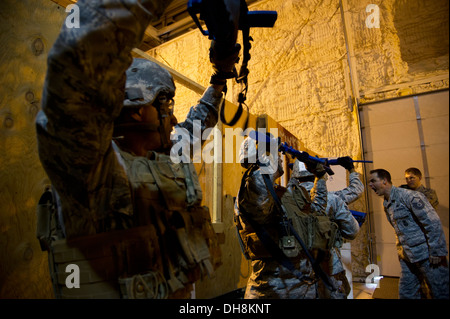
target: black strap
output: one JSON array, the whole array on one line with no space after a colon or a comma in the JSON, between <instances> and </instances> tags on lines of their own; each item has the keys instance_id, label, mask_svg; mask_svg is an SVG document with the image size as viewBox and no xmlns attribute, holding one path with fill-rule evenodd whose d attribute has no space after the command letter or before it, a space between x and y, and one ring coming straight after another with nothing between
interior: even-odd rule
<instances>
[{"instance_id":1,"label":"black strap","mask_svg":"<svg viewBox=\"0 0 450 319\"><path fill-rule=\"evenodd\" d=\"M255 231L258 237L269 252L272 256L275 259L283 266L293 273L298 279L302 281L307 280L312 280L308 276L304 275L300 270L296 269L294 265L283 252L279 247L279 245L275 242L267 231L263 226L256 222L251 218L249 218L247 214L244 214L244 218L248 221L250 225Z\"/></svg>"},{"instance_id":2,"label":"black strap","mask_svg":"<svg viewBox=\"0 0 450 319\"><path fill-rule=\"evenodd\" d=\"M300 281L308 280L312 279L305 275L300 271L296 269L294 265L278 246L267 231L263 226L256 222L239 206L239 212L243 215L245 219L255 231L256 234L270 254L275 259L283 266L293 273ZM240 189L244 189L244 183L250 172L254 171L256 165L252 165L250 169L246 171L241 181L241 185Z\"/></svg>"},{"instance_id":3,"label":"black strap","mask_svg":"<svg viewBox=\"0 0 450 319\"><path fill-rule=\"evenodd\" d=\"M236 82L243 84L244 87L241 93L239 93L238 100L239 105L237 110L233 118L229 121L225 120L224 108L225 104L223 104L220 113L220 118L223 123L229 126L234 126L238 121L242 115L243 109L244 104L247 110L247 115L243 127L244 132L247 129L249 120L249 109L245 102L248 89L248 76L249 72L248 67L248 62L251 57L250 53L251 45L250 41L254 40L249 36L250 28L248 25L242 27L243 39L243 62L242 62L238 77L236 78ZM246 10L245 0L244 2L245 7ZM245 8L240 8L242 10ZM242 12L249 11L247 10ZM226 88L225 91L226 94Z\"/></svg>"},{"instance_id":4,"label":"black strap","mask_svg":"<svg viewBox=\"0 0 450 319\"><path fill-rule=\"evenodd\" d=\"M329 277L322 269L319 264L313 257L309 252L309 251L305 244L294 228L291 221L288 220L286 211L284 207L278 197L273 187L272 182L267 174L261 174L265 183L267 188L271 194L274 199L278 209L283 214L285 226L289 228L290 231L294 236L301 246L312 265L314 271L320 278L323 282L326 287L331 291L335 291L336 289L331 281Z\"/></svg>"},{"instance_id":5,"label":"black strap","mask_svg":"<svg viewBox=\"0 0 450 319\"><path fill-rule=\"evenodd\" d=\"M245 89L239 94L238 101L239 103L238 108L235 114L231 120L229 121L226 120L224 110L225 112L225 100L224 100L220 110L220 119L222 123L229 126L233 126L238 122L242 115L243 111L243 105L245 105L247 109L247 114L246 119L244 123L243 128L244 132L247 129L249 120L249 111L248 107L244 102L246 98L246 92L245 94L243 93L247 91L247 87L245 87ZM224 91L226 95L226 88Z\"/></svg>"},{"instance_id":6,"label":"black strap","mask_svg":"<svg viewBox=\"0 0 450 319\"><path fill-rule=\"evenodd\" d=\"M238 227L236 223L236 227L237 235L241 250L243 254L247 261L251 259L249 255L245 249L245 248L242 237L241 236L239 232L239 228Z\"/></svg>"}]
</instances>

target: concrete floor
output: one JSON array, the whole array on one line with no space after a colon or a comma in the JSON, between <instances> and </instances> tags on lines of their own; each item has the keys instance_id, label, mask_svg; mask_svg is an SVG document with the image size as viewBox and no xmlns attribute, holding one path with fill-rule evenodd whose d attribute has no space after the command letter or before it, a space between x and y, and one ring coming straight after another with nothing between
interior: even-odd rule
<instances>
[{"instance_id":1,"label":"concrete floor","mask_svg":"<svg viewBox=\"0 0 450 319\"><path fill-rule=\"evenodd\" d=\"M353 299L398 299L398 291L399 277L381 277L375 280L376 283L371 283L369 284L365 283L353 282ZM378 284L378 289L376 288Z\"/></svg>"},{"instance_id":2,"label":"concrete floor","mask_svg":"<svg viewBox=\"0 0 450 319\"><path fill-rule=\"evenodd\" d=\"M377 284L373 284L359 283L354 282L353 285L353 299L373 299L373 294L377 286Z\"/></svg>"}]
</instances>

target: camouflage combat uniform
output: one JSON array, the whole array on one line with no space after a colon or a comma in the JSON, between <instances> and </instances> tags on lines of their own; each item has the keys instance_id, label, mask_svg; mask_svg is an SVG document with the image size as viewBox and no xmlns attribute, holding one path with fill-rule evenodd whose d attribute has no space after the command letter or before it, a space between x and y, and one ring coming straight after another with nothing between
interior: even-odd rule
<instances>
[{"instance_id":1,"label":"camouflage combat uniform","mask_svg":"<svg viewBox=\"0 0 450 319\"><path fill-rule=\"evenodd\" d=\"M65 24L48 56L48 68L42 100L42 111L37 115L36 123L40 159L57 193L58 204L58 217L65 239L72 240L72 246L63 249L71 249L77 243L84 248L84 258L93 251L102 253L110 248L106 244L113 241L115 253L105 252L105 265L97 266L95 270L109 272L114 290L112 294L98 294L97 297L117 297L117 275L131 275L147 271L149 265L155 267L157 272L164 277L171 289L170 297L186 297L185 292L177 295L173 291L189 290L189 283L195 281L199 274L192 275L191 271L206 273L214 258L204 251L190 260L179 251L187 251L190 246L202 242L195 230L193 242L188 240L189 236L181 232L192 221L192 228L210 225L209 214L200 206L201 191L193 164L179 165L172 163L168 155L149 152L148 157L139 157L123 150L112 139L115 120L119 115L125 99L125 72L132 62L131 50L140 44L148 24L157 20L171 1L146 0L138 1L100 0L90 1L79 0L76 5L80 8L80 28L68 28ZM190 110L187 120L177 126L192 132L193 120L200 120L202 130L216 125L221 97L211 86L205 92L198 104ZM159 187L166 182L179 188L166 190ZM194 191L194 201L188 201L186 191ZM124 236L115 238L108 236L125 230ZM126 243L126 237L137 237L134 242ZM193 216L189 221L185 214ZM143 280L140 274L136 281ZM173 214L176 209L181 215ZM155 71L155 78L160 75Z\"/></svg>"},{"instance_id":2,"label":"camouflage combat uniform","mask_svg":"<svg viewBox=\"0 0 450 319\"><path fill-rule=\"evenodd\" d=\"M256 222L264 226L274 238L280 238L277 228L281 218L275 205L275 201L267 189L259 169L250 174L245 182L245 187L239 191L236 201L235 212L242 230L244 245L251 259L252 272L248 280L244 298L249 299L267 298L284 299L317 299L317 280L310 262L302 250L299 255L290 259L297 269L301 271L309 280L300 280L291 272L283 266L269 254L243 215L239 212L243 210ZM324 211L327 203L327 197L326 181L319 178L316 182L316 194L312 202L307 204L315 208L308 207L309 210L315 209ZM281 200L284 205L287 196L292 196L289 191L284 190ZM274 178L271 175L272 183Z\"/></svg>"},{"instance_id":3,"label":"camouflage combat uniform","mask_svg":"<svg viewBox=\"0 0 450 319\"><path fill-rule=\"evenodd\" d=\"M356 200L361 196L364 191L364 186L360 179L359 174L360 173L355 172L351 172L349 175L349 185L345 188L341 190L333 192L329 192L329 193L333 193L341 198L347 205L355 201Z\"/></svg>"},{"instance_id":4,"label":"camouflage combat uniform","mask_svg":"<svg viewBox=\"0 0 450 319\"><path fill-rule=\"evenodd\" d=\"M346 202L342 199L344 198L350 201L354 201L361 193L361 182L356 174L356 178L351 179L349 187L339 191L333 192L328 192L327 196L326 213L330 218L338 224L340 235L346 239L353 240L359 232L359 225L350 212ZM345 299L350 291L351 287L347 280L341 260L339 248L341 247L342 241L336 243L336 247L333 247L323 262L324 269L330 276L337 290L333 292L329 292L325 287L320 287L320 298ZM314 191L312 182L305 182L300 184L309 191Z\"/></svg>"},{"instance_id":5,"label":"camouflage combat uniform","mask_svg":"<svg viewBox=\"0 0 450 319\"><path fill-rule=\"evenodd\" d=\"M421 185L414 190L420 192L425 195L425 196L430 203L433 207L436 210L439 204L439 203L436 191L430 188L425 187L424 185ZM410 189L407 184L406 184L399 186L402 188Z\"/></svg>"},{"instance_id":6,"label":"camouflage combat uniform","mask_svg":"<svg viewBox=\"0 0 450 319\"><path fill-rule=\"evenodd\" d=\"M399 297L409 299L416 298L420 298L420 289L424 281L428 285L432 298L449 298L449 277L447 260L436 266L430 265L429 256L448 256L445 237L440 220L436 212L426 198L422 193L393 186L392 187L389 200L385 199L383 203L386 215L388 220L394 228L397 240L397 249L402 271L399 286Z\"/></svg>"},{"instance_id":7,"label":"camouflage combat uniform","mask_svg":"<svg viewBox=\"0 0 450 319\"><path fill-rule=\"evenodd\" d=\"M417 191L423 193L426 197L435 210L436 210L439 204L438 198L435 190L426 187L422 185L421 185L414 191Z\"/></svg>"}]
</instances>

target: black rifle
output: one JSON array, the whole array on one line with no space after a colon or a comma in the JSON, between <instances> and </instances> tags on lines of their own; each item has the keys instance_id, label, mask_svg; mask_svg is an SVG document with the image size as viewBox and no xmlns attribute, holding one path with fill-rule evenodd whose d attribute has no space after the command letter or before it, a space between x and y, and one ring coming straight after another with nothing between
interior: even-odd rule
<instances>
[{"instance_id":1,"label":"black rifle","mask_svg":"<svg viewBox=\"0 0 450 319\"><path fill-rule=\"evenodd\" d=\"M324 159L312 156L305 152L294 149L285 142L280 143L279 140L272 138L266 134L254 130L249 133L249 137L253 139L258 142L266 143L266 145L278 145L277 150L284 154L286 153L297 159L302 162L313 162L318 163L323 165L326 172L330 175L334 175L334 172L327 165L327 161ZM270 147L265 150L271 150L272 148Z\"/></svg>"},{"instance_id":2,"label":"black rifle","mask_svg":"<svg viewBox=\"0 0 450 319\"><path fill-rule=\"evenodd\" d=\"M311 263L313 269L315 273L322 281L326 288L331 291L335 291L336 289L333 284L329 277L322 269L319 264L310 253L306 245L301 238L293 226L292 221L287 218L287 213L285 209L277 195L275 191L271 181L267 174L260 174L262 175L267 188L271 194L274 200L279 211L283 217L283 222L284 226L288 227L290 231L294 236L301 246L307 257Z\"/></svg>"},{"instance_id":3,"label":"black rifle","mask_svg":"<svg viewBox=\"0 0 450 319\"><path fill-rule=\"evenodd\" d=\"M187 9L192 18L203 35L207 36L212 40L226 44L227 47L234 48L237 41L237 34L240 29L243 34L243 61L238 75L236 78L236 82L244 84L244 88L238 98L239 106L237 111L232 120L226 121L224 114L224 107L222 107L220 113L221 121L225 124L231 126L235 125L242 115L243 109L242 105L245 104L246 96L248 89L248 62L251 58L250 53L251 43L252 39L249 34L252 27L272 27L277 19L277 11L248 11L248 7L245 0L189 0ZM206 23L207 30L203 29L197 16L199 13L200 19ZM244 130L247 128L248 122L248 114L244 126Z\"/></svg>"}]
</instances>

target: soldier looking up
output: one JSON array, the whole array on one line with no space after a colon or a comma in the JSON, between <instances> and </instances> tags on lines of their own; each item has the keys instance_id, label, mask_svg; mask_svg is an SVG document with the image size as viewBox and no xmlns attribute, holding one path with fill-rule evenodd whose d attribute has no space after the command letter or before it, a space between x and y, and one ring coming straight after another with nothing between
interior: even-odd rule
<instances>
[{"instance_id":1,"label":"soldier looking up","mask_svg":"<svg viewBox=\"0 0 450 319\"><path fill-rule=\"evenodd\" d=\"M200 120L202 130L214 126L218 119L218 111L227 77L220 77L233 71L240 47L211 46L210 57L214 71L214 83L206 90L196 106L192 107L185 121L178 124L173 113L175 86L170 73L151 61L131 58L131 50L140 44L148 24L159 19L171 1L163 0L97 0L91 1L79 0L76 5L80 8L80 28L69 28L64 25L48 56L48 68L43 92L42 109L36 120L37 134L40 160L52 183L57 210L52 221L53 231L42 238L48 245L50 266L56 298L186 298L194 282L205 275L210 275L220 262L220 252L207 208L201 206L202 194L197 175L192 163L174 163L168 154L172 144L170 134L174 126L185 129L192 134L193 120ZM77 256L76 263L80 268L80 272L89 274L81 283L81 289L68 289L57 279L66 275L63 265L74 261L71 256Z\"/></svg>"},{"instance_id":2,"label":"soldier looking up","mask_svg":"<svg viewBox=\"0 0 450 319\"><path fill-rule=\"evenodd\" d=\"M342 263L339 249L342 245L342 237L346 239L353 240L359 232L359 225L352 215L347 204L357 199L363 193L363 186L358 175L355 171L351 159L345 157L340 160L350 172L350 183L347 188L334 192L328 192L327 196L326 215L338 225L339 232L341 239L337 241L335 246L330 249L330 253L323 259L324 270L328 273L336 288L336 291L330 292L319 284L319 292L320 298L329 299L346 299L351 290L350 284L346 276ZM299 186L314 194L316 190L313 183L315 178L306 168L304 164L296 159L293 165L293 169L291 177L288 184L288 189L292 189L292 191L296 191ZM298 196L293 197L298 199Z\"/></svg>"},{"instance_id":3,"label":"soldier looking up","mask_svg":"<svg viewBox=\"0 0 450 319\"><path fill-rule=\"evenodd\" d=\"M275 196L279 197L286 210L287 218L293 221L295 230L305 239L314 236L308 227L296 222L296 215L308 216L311 212L311 200L308 194L301 208L296 204L291 193L282 187L275 185L275 180L284 174L280 157L273 154L262 154L255 163L250 160L258 154L255 140L246 137L241 146L240 153L240 164L247 169L243 177L235 204L235 221L241 237L244 253L251 261L252 272L248 280L244 297L246 299L272 298L277 299L316 299L318 295L317 290L318 276L314 272L310 261L290 231L281 224L284 217L277 206L275 197L270 193L270 187L276 192ZM317 188L316 196L313 200L315 208L324 211L327 203L326 194L327 194L324 168L320 164L310 163L309 167L315 173ZM271 249L267 242L268 237L273 243L276 249ZM277 253L282 255L286 260L277 259ZM287 267L285 263L291 263L292 268ZM275 169L267 170L267 165ZM306 195L306 191L302 191L302 195Z\"/></svg>"}]
</instances>

